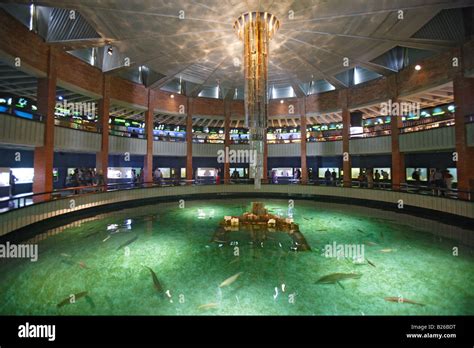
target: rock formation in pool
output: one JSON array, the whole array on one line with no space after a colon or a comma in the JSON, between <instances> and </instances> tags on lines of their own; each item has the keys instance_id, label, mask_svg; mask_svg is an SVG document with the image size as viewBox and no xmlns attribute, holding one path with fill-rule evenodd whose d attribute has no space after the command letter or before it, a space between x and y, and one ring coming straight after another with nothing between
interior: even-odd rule
<instances>
[{"instance_id":1,"label":"rock formation in pool","mask_svg":"<svg viewBox=\"0 0 474 348\"><path fill-rule=\"evenodd\" d=\"M295 251L309 251L311 249L302 233L300 232L298 224L294 223L293 219L289 218L285 218L269 213L262 202L252 202L251 208L251 212L246 212L240 216L225 216L223 221L221 221L213 237L212 241L218 243L228 243L231 238L230 233L238 231L248 231L252 242L263 246L263 242L268 241L270 234L282 233L286 233L291 239L293 243L291 249Z\"/></svg>"}]
</instances>

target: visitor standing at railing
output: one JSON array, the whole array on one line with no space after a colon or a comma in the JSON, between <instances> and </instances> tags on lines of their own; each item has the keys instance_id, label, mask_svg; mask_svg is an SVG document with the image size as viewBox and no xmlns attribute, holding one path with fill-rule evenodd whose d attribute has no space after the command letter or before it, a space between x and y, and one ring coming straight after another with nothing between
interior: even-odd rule
<instances>
[{"instance_id":1,"label":"visitor standing at railing","mask_svg":"<svg viewBox=\"0 0 474 348\"><path fill-rule=\"evenodd\" d=\"M332 176L330 171L328 168L325 172L325 176L326 186L330 186L331 184L331 180Z\"/></svg>"},{"instance_id":2,"label":"visitor standing at railing","mask_svg":"<svg viewBox=\"0 0 474 348\"><path fill-rule=\"evenodd\" d=\"M376 170L374 174L374 177L375 187L379 188L380 187L379 184L381 176L378 170Z\"/></svg>"},{"instance_id":3,"label":"visitor standing at railing","mask_svg":"<svg viewBox=\"0 0 474 348\"><path fill-rule=\"evenodd\" d=\"M15 195L16 193L16 181L18 180L14 175L11 169L10 172L9 180L10 192L10 197Z\"/></svg>"},{"instance_id":4,"label":"visitor standing at railing","mask_svg":"<svg viewBox=\"0 0 474 348\"><path fill-rule=\"evenodd\" d=\"M445 170L443 173L444 181L444 185L448 192L452 189L452 183L453 177L450 173L449 170Z\"/></svg>"},{"instance_id":5,"label":"visitor standing at railing","mask_svg":"<svg viewBox=\"0 0 474 348\"><path fill-rule=\"evenodd\" d=\"M420 184L421 184L420 179L420 173L418 169L416 167L414 171L412 174L412 178L415 182L416 189L419 190Z\"/></svg>"}]
</instances>

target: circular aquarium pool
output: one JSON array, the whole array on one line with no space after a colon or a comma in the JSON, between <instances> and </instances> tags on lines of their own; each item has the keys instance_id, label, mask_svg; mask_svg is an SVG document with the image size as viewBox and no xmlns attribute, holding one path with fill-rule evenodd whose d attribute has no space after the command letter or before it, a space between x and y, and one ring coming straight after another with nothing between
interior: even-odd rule
<instances>
[{"instance_id":1,"label":"circular aquarium pool","mask_svg":"<svg viewBox=\"0 0 474 348\"><path fill-rule=\"evenodd\" d=\"M222 233L225 216L238 216L250 210L250 199L229 199L209 201L185 201L184 206L177 203L163 203L109 213L44 232L27 243L38 242L38 259L35 263L27 259L9 259L0 265L0 314L5 315L470 315L474 314L474 253L472 248L445 237L451 233L472 233L446 225L406 215L360 207L309 201L262 200L270 213L285 219L293 219L311 250L301 251L291 233L276 228L265 232L233 227Z\"/></svg>"}]
</instances>

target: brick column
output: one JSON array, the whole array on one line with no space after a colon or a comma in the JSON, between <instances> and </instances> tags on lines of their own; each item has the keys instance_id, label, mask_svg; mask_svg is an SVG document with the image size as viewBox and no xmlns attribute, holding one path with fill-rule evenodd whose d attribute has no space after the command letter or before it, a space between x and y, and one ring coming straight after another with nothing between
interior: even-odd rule
<instances>
[{"instance_id":1,"label":"brick column","mask_svg":"<svg viewBox=\"0 0 474 348\"><path fill-rule=\"evenodd\" d=\"M267 135L267 131L265 131L264 149L263 158L263 178L262 178L264 183L268 183L268 150Z\"/></svg>"},{"instance_id":2,"label":"brick column","mask_svg":"<svg viewBox=\"0 0 474 348\"><path fill-rule=\"evenodd\" d=\"M400 139L400 129L403 125L402 115L391 115L391 137L392 163L391 168L392 190L399 191L400 189L400 185L406 181L404 153L400 152L399 137ZM392 105L398 102L398 93L397 76L393 75L388 78L388 90Z\"/></svg>"},{"instance_id":3,"label":"brick column","mask_svg":"<svg viewBox=\"0 0 474 348\"><path fill-rule=\"evenodd\" d=\"M144 167L144 182L149 183L153 182L153 149L154 139L153 135L154 123L154 107L155 95L152 89L148 89L148 107L145 113L145 124L147 144L147 151L145 156Z\"/></svg>"},{"instance_id":4,"label":"brick column","mask_svg":"<svg viewBox=\"0 0 474 348\"><path fill-rule=\"evenodd\" d=\"M453 83L454 95L454 102L456 107L455 114L455 133L456 149L458 160L456 164L457 168L458 188L461 191L471 192L474 191L474 147L469 147L467 143L465 116L474 114L474 78L466 78L460 72L454 79ZM467 193L459 193L459 198L464 199L470 199ZM470 200L474 200L473 194L471 194Z\"/></svg>"},{"instance_id":5,"label":"brick column","mask_svg":"<svg viewBox=\"0 0 474 348\"><path fill-rule=\"evenodd\" d=\"M342 132L343 152L343 183L344 187L352 187L351 166L351 161L349 148L351 120L350 119L350 113L348 107L348 89L343 89L339 91L339 105L342 111L342 116L343 128Z\"/></svg>"},{"instance_id":6,"label":"brick column","mask_svg":"<svg viewBox=\"0 0 474 348\"><path fill-rule=\"evenodd\" d=\"M192 180L193 176L192 153L192 149L193 143L192 139L193 135L192 132L192 128L193 98L191 97L187 99L187 104L186 133L187 150L186 165L186 180Z\"/></svg>"},{"instance_id":7,"label":"brick column","mask_svg":"<svg viewBox=\"0 0 474 348\"><path fill-rule=\"evenodd\" d=\"M308 180L307 161L307 137L306 139L307 131L306 105L306 97L300 98L300 112L301 116L300 120L301 152L301 184L307 184Z\"/></svg>"},{"instance_id":8,"label":"brick column","mask_svg":"<svg viewBox=\"0 0 474 348\"><path fill-rule=\"evenodd\" d=\"M38 79L37 100L38 111L44 118L44 141L43 146L35 148L34 155L34 172L33 193L51 192L53 189L53 171L54 149L54 136L55 120L54 118L56 98L56 59L54 50L49 47L48 56L47 77ZM42 195L35 197L34 201L41 201L50 199L51 195Z\"/></svg>"},{"instance_id":9,"label":"brick column","mask_svg":"<svg viewBox=\"0 0 474 348\"><path fill-rule=\"evenodd\" d=\"M225 99L224 102L224 132L225 136L224 145L224 150L226 150L226 148L230 148L230 129L231 109L232 101L230 100ZM229 184L230 182L230 163L226 160L225 159L224 166L224 174L223 172L224 180L224 184Z\"/></svg>"},{"instance_id":10,"label":"brick column","mask_svg":"<svg viewBox=\"0 0 474 348\"><path fill-rule=\"evenodd\" d=\"M96 167L97 173L102 173L104 179L104 183L107 184L108 172L109 143L109 122L110 100L110 77L104 74L102 81L102 98L98 104L98 125L101 131L101 150L96 155Z\"/></svg>"}]
</instances>

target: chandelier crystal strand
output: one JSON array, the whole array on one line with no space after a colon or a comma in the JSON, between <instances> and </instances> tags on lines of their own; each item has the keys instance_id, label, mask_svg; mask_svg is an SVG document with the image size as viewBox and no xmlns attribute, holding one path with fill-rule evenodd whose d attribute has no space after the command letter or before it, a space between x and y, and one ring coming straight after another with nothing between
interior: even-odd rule
<instances>
[{"instance_id":1,"label":"chandelier crystal strand","mask_svg":"<svg viewBox=\"0 0 474 348\"><path fill-rule=\"evenodd\" d=\"M254 161L250 163L250 172L254 179L254 184L256 189L260 189L264 166L263 161L264 143L266 138L268 97L267 92L268 73L269 41L275 34L279 27L279 20L274 16L266 12L249 12L241 15L235 22L234 27L238 36L244 42L244 72L245 84L244 88L245 94L245 119L246 125L249 129L249 135L250 149L256 156L253 157Z\"/></svg>"}]
</instances>

